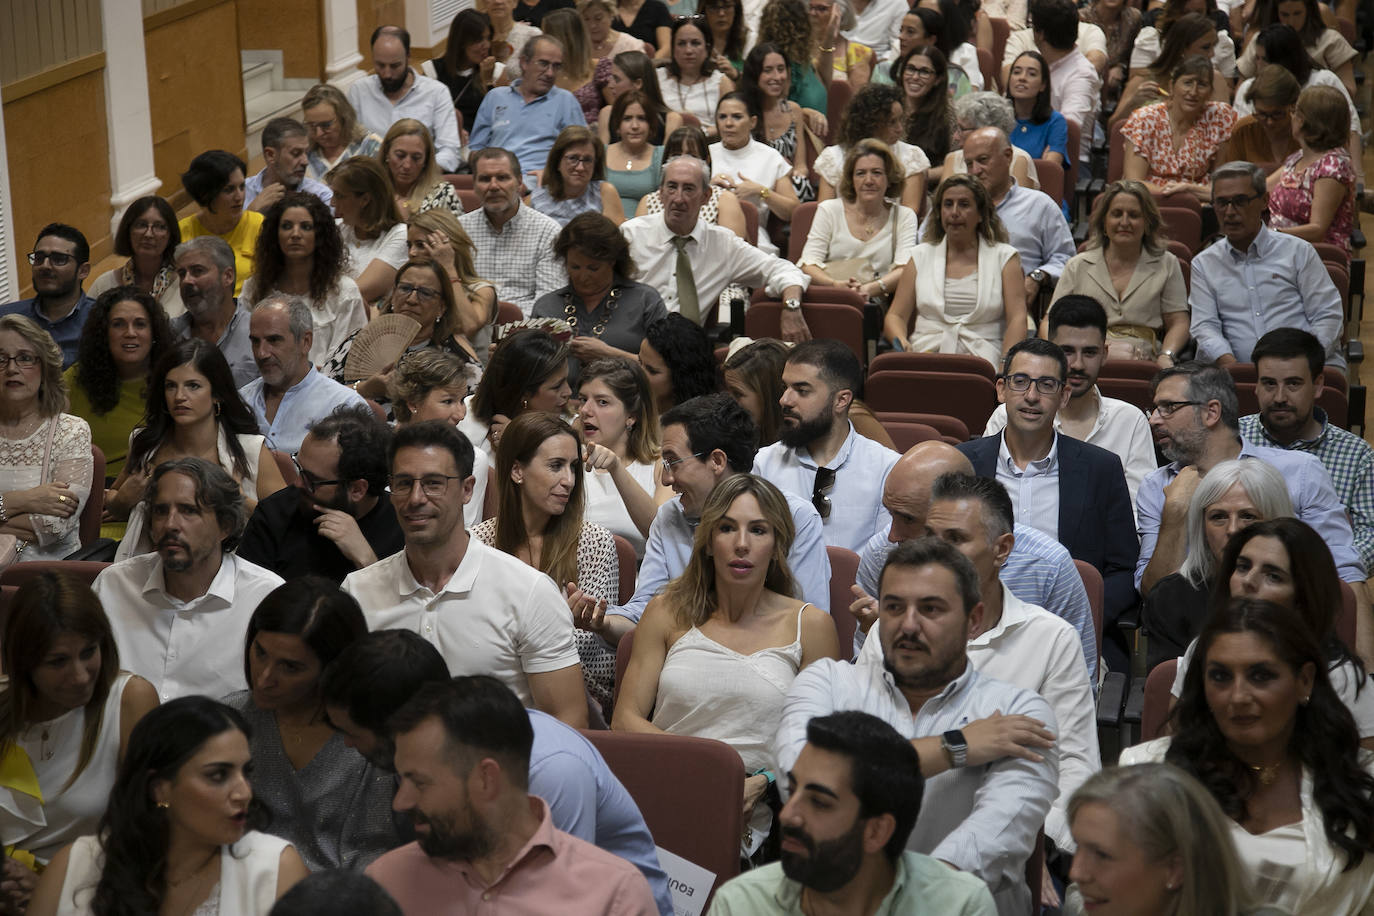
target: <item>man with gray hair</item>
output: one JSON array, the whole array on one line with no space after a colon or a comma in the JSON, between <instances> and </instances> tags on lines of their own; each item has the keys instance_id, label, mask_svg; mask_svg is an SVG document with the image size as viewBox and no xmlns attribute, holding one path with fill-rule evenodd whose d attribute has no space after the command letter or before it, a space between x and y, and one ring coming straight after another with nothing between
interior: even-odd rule
<instances>
[{"instance_id":1,"label":"man with gray hair","mask_svg":"<svg viewBox=\"0 0 1374 916\"><path fill-rule=\"evenodd\" d=\"M306 128L302 123L291 117L278 117L269 121L262 131L262 146L265 165L260 172L248 178L245 183L245 197L249 200L248 209L263 213L289 191L298 190L313 194L329 205L333 195L328 186L307 176L309 146Z\"/></svg>"},{"instance_id":2,"label":"man with gray hair","mask_svg":"<svg viewBox=\"0 0 1374 916\"><path fill-rule=\"evenodd\" d=\"M364 399L355 391L318 372L309 359L313 336L311 308L303 298L272 294L259 302L252 312L249 324L249 340L260 377L241 387L239 394L252 411L269 448L289 454L296 452L310 425L342 405L365 405Z\"/></svg>"},{"instance_id":3,"label":"man with gray hair","mask_svg":"<svg viewBox=\"0 0 1374 916\"><path fill-rule=\"evenodd\" d=\"M711 197L710 168L704 161L690 156L677 156L667 162L663 167L660 191L663 207L662 214L649 214L626 221L621 227L640 275L639 280L660 292L669 311L676 311L700 324L727 285L736 284L753 288L764 287L770 296L783 298L785 305L781 321L781 338L797 343L811 337L801 310L801 297L810 280L795 264L761 251L728 229L699 220L699 208Z\"/></svg>"},{"instance_id":4,"label":"man with gray hair","mask_svg":"<svg viewBox=\"0 0 1374 916\"><path fill-rule=\"evenodd\" d=\"M548 154L561 130L568 126L587 126L580 102L571 93L554 85L563 66L564 50L559 41L547 35L539 35L529 39L521 50L519 59L521 75L508 86L496 87L488 91L475 117L469 140L469 148L475 152L494 145L509 150L518 160L529 187L534 188L533 171L544 167Z\"/></svg>"},{"instance_id":5,"label":"man with gray hair","mask_svg":"<svg viewBox=\"0 0 1374 916\"><path fill-rule=\"evenodd\" d=\"M284 581L278 576L234 554L248 515L238 483L223 468L194 456L164 462L153 469L143 497L155 550L114 564L97 575L92 587L108 615L122 666L150 681L163 701L197 693L216 697L247 688L243 664L243 637L249 618L262 599Z\"/></svg>"},{"instance_id":6,"label":"man with gray hair","mask_svg":"<svg viewBox=\"0 0 1374 916\"><path fill-rule=\"evenodd\" d=\"M249 341L249 312L234 296L236 273L234 252L227 242L218 236L209 235L196 237L179 245L175 250L174 259L181 286L181 297L187 311L170 322L177 339L199 338L216 345L228 362L236 385L241 387L259 375Z\"/></svg>"},{"instance_id":7,"label":"man with gray hair","mask_svg":"<svg viewBox=\"0 0 1374 916\"><path fill-rule=\"evenodd\" d=\"M357 113L358 121L377 134L384 135L392 124L404 118L412 118L424 124L430 132L435 146L435 159L444 173L457 170L461 144L455 112L449 90L443 83L420 74L410 66L410 36L407 30L397 26L383 25L373 31L370 42L375 73L351 83L347 97Z\"/></svg>"},{"instance_id":8,"label":"man with gray hair","mask_svg":"<svg viewBox=\"0 0 1374 916\"><path fill-rule=\"evenodd\" d=\"M1341 297L1313 246L1307 240L1268 228L1262 220L1268 201L1264 171L1250 162L1238 161L1223 165L1212 174L1212 202L1224 236L1193 257L1189 301L1191 315L1190 334L1196 339L1198 360L1215 360L1220 366L1250 362L1253 346L1268 330L1284 327L1303 329L1319 339L1328 365L1346 367L1341 349L1344 312Z\"/></svg>"}]
</instances>

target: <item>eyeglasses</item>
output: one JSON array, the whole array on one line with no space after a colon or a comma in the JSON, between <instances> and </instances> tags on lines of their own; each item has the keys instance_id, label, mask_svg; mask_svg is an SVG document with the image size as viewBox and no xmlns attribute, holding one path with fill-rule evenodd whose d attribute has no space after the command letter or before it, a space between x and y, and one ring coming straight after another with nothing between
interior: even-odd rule
<instances>
[{"instance_id":1,"label":"eyeglasses","mask_svg":"<svg viewBox=\"0 0 1374 916\"><path fill-rule=\"evenodd\" d=\"M694 453L694 454L674 459L662 459L661 463L665 472L672 473L675 466L680 464L689 458L700 458L705 453Z\"/></svg>"},{"instance_id":2,"label":"eyeglasses","mask_svg":"<svg viewBox=\"0 0 1374 916\"><path fill-rule=\"evenodd\" d=\"M675 23L682 22L691 22L704 20L705 17L699 13L695 13L688 15L674 15L672 18Z\"/></svg>"},{"instance_id":3,"label":"eyeglasses","mask_svg":"<svg viewBox=\"0 0 1374 916\"><path fill-rule=\"evenodd\" d=\"M827 520L831 513L832 505L828 494L833 490L836 477L836 470L824 467L818 468L813 488L812 503L823 520Z\"/></svg>"},{"instance_id":4,"label":"eyeglasses","mask_svg":"<svg viewBox=\"0 0 1374 916\"><path fill-rule=\"evenodd\" d=\"M1220 211L1232 206L1238 209L1244 207L1261 196L1260 194L1251 194L1247 195L1239 195L1224 198L1214 197L1212 202L1215 211Z\"/></svg>"},{"instance_id":5,"label":"eyeglasses","mask_svg":"<svg viewBox=\"0 0 1374 916\"><path fill-rule=\"evenodd\" d=\"M421 301L430 302L435 301L441 297L441 293L431 288L405 283L400 283L395 286L395 292L403 300L415 293Z\"/></svg>"},{"instance_id":6,"label":"eyeglasses","mask_svg":"<svg viewBox=\"0 0 1374 916\"><path fill-rule=\"evenodd\" d=\"M1177 411L1186 406L1200 406L1203 402L1188 400L1181 401L1165 401L1156 403L1152 409L1147 412L1147 417L1157 414L1162 418L1168 418L1174 415Z\"/></svg>"},{"instance_id":7,"label":"eyeglasses","mask_svg":"<svg viewBox=\"0 0 1374 916\"><path fill-rule=\"evenodd\" d=\"M542 72L546 71L556 73L560 72L563 67L562 61L554 62L546 60L534 60L529 62L536 70Z\"/></svg>"},{"instance_id":8,"label":"eyeglasses","mask_svg":"<svg viewBox=\"0 0 1374 916\"><path fill-rule=\"evenodd\" d=\"M324 480L320 479L302 467L298 460L298 453L293 453L289 457L305 489L311 492L320 487L342 483L342 479L332 479Z\"/></svg>"},{"instance_id":9,"label":"eyeglasses","mask_svg":"<svg viewBox=\"0 0 1374 916\"><path fill-rule=\"evenodd\" d=\"M152 222L144 220L136 221L132 226L132 231L136 233L154 234L158 235L167 234L169 230L168 226L162 222Z\"/></svg>"},{"instance_id":10,"label":"eyeglasses","mask_svg":"<svg viewBox=\"0 0 1374 916\"><path fill-rule=\"evenodd\" d=\"M39 363L38 357L34 354L26 351L21 352L11 356L0 351L0 371L7 370L12 360L20 369L30 369Z\"/></svg>"},{"instance_id":11,"label":"eyeglasses","mask_svg":"<svg viewBox=\"0 0 1374 916\"><path fill-rule=\"evenodd\" d=\"M27 260L30 265L38 266L45 261L58 268L64 267L76 259L73 255L59 252L35 251L27 254Z\"/></svg>"},{"instance_id":12,"label":"eyeglasses","mask_svg":"<svg viewBox=\"0 0 1374 916\"><path fill-rule=\"evenodd\" d=\"M1286 107L1276 110L1266 110L1255 107L1252 111L1253 116L1258 120L1271 123L1286 119L1290 116L1290 109Z\"/></svg>"},{"instance_id":13,"label":"eyeglasses","mask_svg":"<svg viewBox=\"0 0 1374 916\"><path fill-rule=\"evenodd\" d=\"M1026 392L1033 383L1040 394L1049 395L1057 394L1062 388L1064 383L1055 377L1043 377L1033 378L1023 373L1017 373L1009 376L1003 376L1004 383L1014 392Z\"/></svg>"},{"instance_id":14,"label":"eyeglasses","mask_svg":"<svg viewBox=\"0 0 1374 916\"><path fill-rule=\"evenodd\" d=\"M903 76L930 78L936 75L936 70L926 67L915 67L909 66L903 69Z\"/></svg>"},{"instance_id":15,"label":"eyeglasses","mask_svg":"<svg viewBox=\"0 0 1374 916\"><path fill-rule=\"evenodd\" d=\"M417 478L407 475L392 475L388 478L392 493L402 496L409 496L413 491L417 482L426 497L438 497L446 491L449 481L464 479L459 476L433 474Z\"/></svg>"},{"instance_id":16,"label":"eyeglasses","mask_svg":"<svg viewBox=\"0 0 1374 916\"><path fill-rule=\"evenodd\" d=\"M571 166L590 166L595 162L595 158L591 156L581 156L569 154L565 154L563 158L563 162Z\"/></svg>"},{"instance_id":17,"label":"eyeglasses","mask_svg":"<svg viewBox=\"0 0 1374 916\"><path fill-rule=\"evenodd\" d=\"M332 119L330 120L315 122L305 122L306 131L322 133L333 129L337 121Z\"/></svg>"}]
</instances>

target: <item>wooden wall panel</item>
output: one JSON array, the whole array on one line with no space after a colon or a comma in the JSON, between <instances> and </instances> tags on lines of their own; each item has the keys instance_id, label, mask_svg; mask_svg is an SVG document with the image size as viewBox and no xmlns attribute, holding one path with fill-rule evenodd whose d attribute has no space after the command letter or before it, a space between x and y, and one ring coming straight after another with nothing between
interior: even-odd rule
<instances>
[{"instance_id":1,"label":"wooden wall panel","mask_svg":"<svg viewBox=\"0 0 1374 916\"><path fill-rule=\"evenodd\" d=\"M323 4L318 0L237 0L240 47L245 50L279 50L283 52L284 77L317 80L323 80L325 73L324 29L322 19Z\"/></svg>"},{"instance_id":2,"label":"wooden wall panel","mask_svg":"<svg viewBox=\"0 0 1374 916\"><path fill-rule=\"evenodd\" d=\"M380 25L394 25L407 26L405 15L405 0L357 0L357 10L359 49L363 58L362 69L370 72L372 68L372 58L369 40L373 31Z\"/></svg>"},{"instance_id":3,"label":"wooden wall panel","mask_svg":"<svg viewBox=\"0 0 1374 916\"><path fill-rule=\"evenodd\" d=\"M111 253L109 215L111 188L103 70L97 70L30 94L4 105L4 112L16 250L21 256L30 250L39 229L48 222L59 221L74 225L86 234L92 246L92 263ZM20 287L30 289L29 265L19 264Z\"/></svg>"},{"instance_id":4,"label":"wooden wall panel","mask_svg":"<svg viewBox=\"0 0 1374 916\"><path fill-rule=\"evenodd\" d=\"M143 0L143 15L146 17L156 13L165 11L188 1L189 0Z\"/></svg>"},{"instance_id":5,"label":"wooden wall panel","mask_svg":"<svg viewBox=\"0 0 1374 916\"><path fill-rule=\"evenodd\" d=\"M155 172L163 183L161 193L179 207L188 202L179 177L194 156L208 149L222 148L243 156L245 152L245 119L235 4L233 0L226 0L145 32L155 167ZM216 41L203 40L206 35L218 36Z\"/></svg>"},{"instance_id":6,"label":"wooden wall panel","mask_svg":"<svg viewBox=\"0 0 1374 916\"><path fill-rule=\"evenodd\" d=\"M7 0L0 4L0 84L7 84L42 71L102 51L102 38L100 0Z\"/></svg>"}]
</instances>

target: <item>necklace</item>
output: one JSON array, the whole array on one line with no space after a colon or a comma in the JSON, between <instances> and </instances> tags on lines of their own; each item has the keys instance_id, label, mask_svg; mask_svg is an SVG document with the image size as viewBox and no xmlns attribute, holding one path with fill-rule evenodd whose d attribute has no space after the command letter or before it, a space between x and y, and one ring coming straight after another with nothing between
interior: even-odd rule
<instances>
[{"instance_id":1,"label":"necklace","mask_svg":"<svg viewBox=\"0 0 1374 916\"><path fill-rule=\"evenodd\" d=\"M1256 777L1261 785L1267 787L1273 784L1277 779L1282 766L1282 762L1267 766L1247 765L1250 770L1256 774Z\"/></svg>"},{"instance_id":2,"label":"necklace","mask_svg":"<svg viewBox=\"0 0 1374 916\"><path fill-rule=\"evenodd\" d=\"M618 298L621 291L621 287L613 287L605 300L605 309L600 321L591 328L591 335L599 340L605 329L618 304ZM572 327L575 335L578 327L578 320L575 313L576 309L573 300L573 294L569 292L564 294L565 302L565 314L567 323Z\"/></svg>"}]
</instances>

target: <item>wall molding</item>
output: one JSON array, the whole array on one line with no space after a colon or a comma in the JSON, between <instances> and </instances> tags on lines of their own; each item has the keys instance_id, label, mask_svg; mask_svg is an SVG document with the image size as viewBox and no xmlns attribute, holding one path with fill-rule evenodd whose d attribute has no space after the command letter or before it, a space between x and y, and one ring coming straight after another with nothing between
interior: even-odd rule
<instances>
[{"instance_id":1,"label":"wall molding","mask_svg":"<svg viewBox=\"0 0 1374 916\"><path fill-rule=\"evenodd\" d=\"M175 7L145 16L143 21L145 33L212 8L233 0L188 0Z\"/></svg>"},{"instance_id":2,"label":"wall molding","mask_svg":"<svg viewBox=\"0 0 1374 916\"><path fill-rule=\"evenodd\" d=\"M105 69L106 65L106 54L102 51L56 66L0 87L0 99L4 104L8 104L82 76Z\"/></svg>"}]
</instances>

